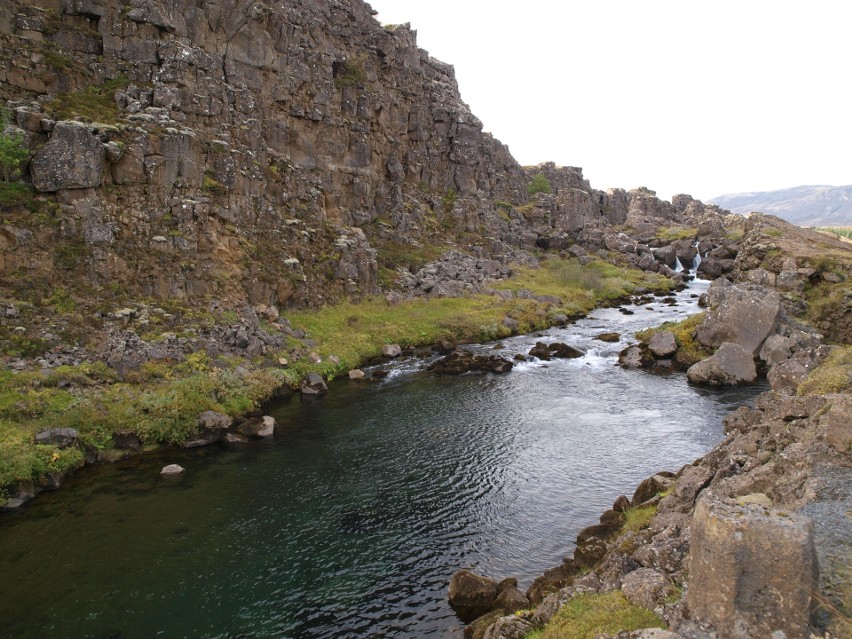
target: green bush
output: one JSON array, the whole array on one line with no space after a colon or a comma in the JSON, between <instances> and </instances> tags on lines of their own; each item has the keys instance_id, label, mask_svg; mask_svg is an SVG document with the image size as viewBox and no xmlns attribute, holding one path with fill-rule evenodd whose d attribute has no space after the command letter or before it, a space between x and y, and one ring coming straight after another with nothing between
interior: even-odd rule
<instances>
[{"instance_id":1,"label":"green bush","mask_svg":"<svg viewBox=\"0 0 852 639\"><path fill-rule=\"evenodd\" d=\"M22 169L29 156L29 152L23 144L23 136L4 133L11 119L8 110L3 110L0 114L0 171L4 183L8 184L20 178Z\"/></svg>"},{"instance_id":2,"label":"green bush","mask_svg":"<svg viewBox=\"0 0 852 639\"><path fill-rule=\"evenodd\" d=\"M540 173L535 175L528 186L528 191L529 195L534 195L538 193L552 193L552 185L545 175Z\"/></svg>"}]
</instances>

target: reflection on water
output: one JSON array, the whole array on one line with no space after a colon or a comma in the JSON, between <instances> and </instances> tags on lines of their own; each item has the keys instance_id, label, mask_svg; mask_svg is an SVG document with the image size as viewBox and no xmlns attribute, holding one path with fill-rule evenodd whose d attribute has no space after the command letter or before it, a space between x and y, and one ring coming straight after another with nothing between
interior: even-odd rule
<instances>
[{"instance_id":1,"label":"reflection on water","mask_svg":"<svg viewBox=\"0 0 852 639\"><path fill-rule=\"evenodd\" d=\"M274 440L231 450L173 451L77 474L58 493L43 495L25 513L0 519L0 637L208 637L352 638L357 637L460 637L460 625L446 604L446 586L453 571L466 566L494 577L518 576L524 586L570 551L574 535L648 474L689 463L721 439L721 417L756 393L755 389L711 391L688 386L682 373L663 378L615 367L615 357L633 331L694 312L694 290L680 294L682 305L641 307L630 317L608 308L572 326L503 342L503 355L526 352L536 340L562 340L587 351L585 358L523 364L506 376L478 375L442 379L420 371L422 360L398 361L390 378L378 384L334 383L326 400L306 404L292 399L270 410L279 423ZM181 463L188 472L170 480L157 475L164 463ZM606 329L624 333L622 343L610 344L593 339Z\"/></svg>"}]
</instances>

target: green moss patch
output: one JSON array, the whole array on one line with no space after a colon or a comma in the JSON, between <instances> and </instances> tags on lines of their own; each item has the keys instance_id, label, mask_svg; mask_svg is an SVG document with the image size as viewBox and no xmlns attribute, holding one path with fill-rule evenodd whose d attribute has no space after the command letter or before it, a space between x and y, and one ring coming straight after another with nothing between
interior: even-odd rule
<instances>
[{"instance_id":1,"label":"green moss patch","mask_svg":"<svg viewBox=\"0 0 852 639\"><path fill-rule=\"evenodd\" d=\"M845 392L852 388L852 346L840 346L818 367L810 373L804 382L799 385L797 392L800 395L839 393Z\"/></svg>"},{"instance_id":2,"label":"green moss patch","mask_svg":"<svg viewBox=\"0 0 852 639\"><path fill-rule=\"evenodd\" d=\"M682 366L689 366L712 355L712 350L704 347L696 341L694 336L696 328L704 321L705 313L698 313L678 322L667 322L658 327L648 329L635 333L635 337L646 344L655 333L662 331L669 331L674 333L678 347L677 360Z\"/></svg>"},{"instance_id":3,"label":"green moss patch","mask_svg":"<svg viewBox=\"0 0 852 639\"><path fill-rule=\"evenodd\" d=\"M618 589L604 593L580 595L570 599L551 620L544 629L529 634L527 639L592 639L603 634L615 634L621 631L630 631L647 628L666 628L665 623L651 611L631 604Z\"/></svg>"}]
</instances>

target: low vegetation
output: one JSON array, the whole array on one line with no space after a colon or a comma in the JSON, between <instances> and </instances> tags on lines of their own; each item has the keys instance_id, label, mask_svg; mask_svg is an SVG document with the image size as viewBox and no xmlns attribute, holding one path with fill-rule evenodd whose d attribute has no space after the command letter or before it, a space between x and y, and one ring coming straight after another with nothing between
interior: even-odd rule
<instances>
[{"instance_id":1,"label":"low vegetation","mask_svg":"<svg viewBox=\"0 0 852 639\"><path fill-rule=\"evenodd\" d=\"M698 313L678 322L667 322L658 327L647 329L636 333L635 337L643 342L647 342L656 332L669 331L674 334L678 348L677 355L678 362L682 365L689 366L712 355L712 350L703 346L695 340L695 330L705 319L705 313Z\"/></svg>"},{"instance_id":2,"label":"low vegetation","mask_svg":"<svg viewBox=\"0 0 852 639\"><path fill-rule=\"evenodd\" d=\"M535 175L528 185L528 192L530 196L540 193L548 194L552 192L552 186L547 177L543 174L540 173Z\"/></svg>"},{"instance_id":3,"label":"low vegetation","mask_svg":"<svg viewBox=\"0 0 852 639\"><path fill-rule=\"evenodd\" d=\"M56 95L52 101L47 104L47 109L51 116L57 119L66 119L79 118L85 121L112 124L117 123L119 118L119 109L115 99L115 93L129 84L128 78L122 75L114 79L105 81L101 86L91 86L81 91Z\"/></svg>"},{"instance_id":4,"label":"low vegetation","mask_svg":"<svg viewBox=\"0 0 852 639\"><path fill-rule=\"evenodd\" d=\"M821 365L811 372L806 379L797 389L798 395L805 395L848 392L852 387L852 345L837 346Z\"/></svg>"},{"instance_id":5,"label":"low vegetation","mask_svg":"<svg viewBox=\"0 0 852 639\"><path fill-rule=\"evenodd\" d=\"M656 234L657 238L663 241L668 242L687 239L694 239L697 235L697 229L695 228L676 226L671 227L661 227Z\"/></svg>"},{"instance_id":6,"label":"low vegetation","mask_svg":"<svg viewBox=\"0 0 852 639\"><path fill-rule=\"evenodd\" d=\"M624 631L630 631L647 628L665 628L666 624L650 610L636 606L628 601L619 589L603 593L585 594L574 597L552 618L545 628L527 635L527 639L593 639L603 634L614 634Z\"/></svg>"},{"instance_id":7,"label":"low vegetation","mask_svg":"<svg viewBox=\"0 0 852 639\"><path fill-rule=\"evenodd\" d=\"M844 238L852 240L852 227L818 227L814 229L814 230L835 235L841 238Z\"/></svg>"}]
</instances>

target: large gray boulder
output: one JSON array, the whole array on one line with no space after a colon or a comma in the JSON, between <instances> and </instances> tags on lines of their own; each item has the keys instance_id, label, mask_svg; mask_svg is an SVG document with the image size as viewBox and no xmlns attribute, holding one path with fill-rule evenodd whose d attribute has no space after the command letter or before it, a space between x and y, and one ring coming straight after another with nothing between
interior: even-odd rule
<instances>
[{"instance_id":1,"label":"large gray boulder","mask_svg":"<svg viewBox=\"0 0 852 639\"><path fill-rule=\"evenodd\" d=\"M626 598L635 605L653 610L657 606L665 602L675 591L670 579L658 570L647 568L640 568L623 576L621 589Z\"/></svg>"},{"instance_id":2,"label":"large gray boulder","mask_svg":"<svg viewBox=\"0 0 852 639\"><path fill-rule=\"evenodd\" d=\"M694 383L715 386L727 386L754 382L758 376L752 354L741 346L734 343L724 342L714 355L691 366L687 372L688 380Z\"/></svg>"},{"instance_id":3,"label":"large gray boulder","mask_svg":"<svg viewBox=\"0 0 852 639\"><path fill-rule=\"evenodd\" d=\"M90 125L74 121L57 122L46 145L36 154L30 165L33 186L38 190L44 192L53 192L65 189L77 189L99 187L101 184L105 158L105 150L100 138L94 134Z\"/></svg>"},{"instance_id":4,"label":"large gray boulder","mask_svg":"<svg viewBox=\"0 0 852 639\"><path fill-rule=\"evenodd\" d=\"M311 372L306 375L301 384L300 390L303 395L312 396L322 395L328 392L328 388L326 382L319 374Z\"/></svg>"},{"instance_id":5,"label":"large gray boulder","mask_svg":"<svg viewBox=\"0 0 852 639\"><path fill-rule=\"evenodd\" d=\"M649 349L657 358L668 357L674 354L677 349L677 345L675 335L669 331L661 331L654 334L650 339L648 343Z\"/></svg>"},{"instance_id":6,"label":"large gray boulder","mask_svg":"<svg viewBox=\"0 0 852 639\"><path fill-rule=\"evenodd\" d=\"M806 517L787 512L776 512L756 504L739 505L716 500L708 496L698 501L691 527L688 604L694 619L712 624L721 637L740 639L775 636L778 631L790 639L807 637L812 594L817 586L817 562L813 545L811 520Z\"/></svg>"},{"instance_id":7,"label":"large gray boulder","mask_svg":"<svg viewBox=\"0 0 852 639\"><path fill-rule=\"evenodd\" d=\"M717 348L726 342L738 344L755 357L766 339L775 332L779 319L781 308L780 295L775 291L758 285L745 283L728 285L714 283L708 292L708 297L711 308L705 320L696 330L696 340L706 347Z\"/></svg>"}]
</instances>

